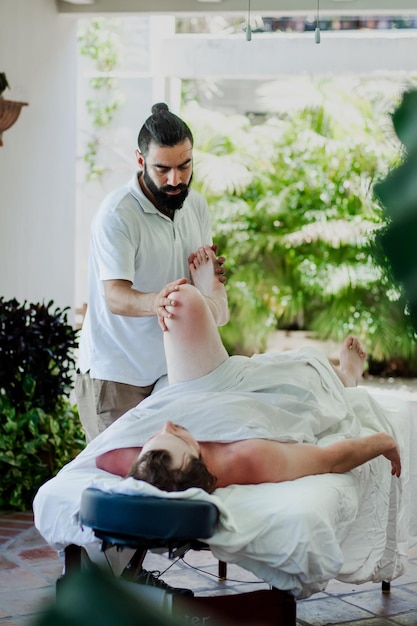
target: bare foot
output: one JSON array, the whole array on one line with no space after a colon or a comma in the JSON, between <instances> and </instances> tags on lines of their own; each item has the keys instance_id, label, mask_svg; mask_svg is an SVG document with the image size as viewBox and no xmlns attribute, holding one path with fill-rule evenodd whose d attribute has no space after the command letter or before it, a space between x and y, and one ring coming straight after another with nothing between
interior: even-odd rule
<instances>
[{"instance_id":1,"label":"bare foot","mask_svg":"<svg viewBox=\"0 0 417 626\"><path fill-rule=\"evenodd\" d=\"M189 265L192 284L205 296L216 321L217 325L223 325L227 323L229 319L229 315L226 292L223 283L220 282L215 272L215 265L216 257L215 253L210 246L205 246L199 248L196 252L190 255L189 260Z\"/></svg>"},{"instance_id":2,"label":"bare foot","mask_svg":"<svg viewBox=\"0 0 417 626\"><path fill-rule=\"evenodd\" d=\"M344 342L340 354L339 376L346 387L353 387L357 386L363 374L365 361L367 355L362 348L358 339L353 336L348 336Z\"/></svg>"},{"instance_id":3,"label":"bare foot","mask_svg":"<svg viewBox=\"0 0 417 626\"><path fill-rule=\"evenodd\" d=\"M199 247L196 253L194 253L189 257L190 267L190 273L193 285L198 288L201 293L206 296L213 297L218 290L218 280L215 274L214 268L215 254L209 246Z\"/></svg>"}]
</instances>

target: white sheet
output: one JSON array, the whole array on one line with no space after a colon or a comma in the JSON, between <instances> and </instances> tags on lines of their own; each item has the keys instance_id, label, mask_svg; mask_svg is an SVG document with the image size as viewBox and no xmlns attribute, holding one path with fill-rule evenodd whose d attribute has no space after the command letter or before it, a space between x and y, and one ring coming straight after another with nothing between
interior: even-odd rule
<instances>
[{"instance_id":1,"label":"white sheet","mask_svg":"<svg viewBox=\"0 0 417 626\"><path fill-rule=\"evenodd\" d=\"M90 529L82 529L76 521L82 490L89 486L126 493L164 493L140 481L122 479L95 468L96 455L113 448L140 445L167 419L182 423L200 440L219 440L218 431L224 433L220 440L227 441L255 436L283 440L313 441L322 446L341 436L356 436L380 430L392 432L400 444L403 466L403 478L390 477L390 463L381 457L344 475L311 476L285 483L250 486L232 486L218 490L211 496L194 489L182 493L182 497L202 497L214 500L222 512L219 528L208 542L216 558L243 566L276 587L289 590L297 597L306 597L324 588L328 580L335 578L356 583L391 579L400 575L406 566L409 535L409 491L408 486L409 412L405 403L384 401L385 410L364 390L343 388L319 353L310 349L288 355L266 355L252 359L235 357L203 379L165 388L122 417L94 441L71 463L39 490L34 502L35 524L47 541L59 550L71 543L86 545L96 541ZM264 366L266 362L275 364L273 368Z\"/></svg>"}]
</instances>

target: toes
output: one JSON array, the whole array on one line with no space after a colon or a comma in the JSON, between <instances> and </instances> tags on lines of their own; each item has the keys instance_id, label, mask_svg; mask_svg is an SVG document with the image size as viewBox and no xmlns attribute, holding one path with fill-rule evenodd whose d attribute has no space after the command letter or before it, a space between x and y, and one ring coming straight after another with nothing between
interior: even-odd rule
<instances>
[{"instance_id":1,"label":"toes","mask_svg":"<svg viewBox=\"0 0 417 626\"><path fill-rule=\"evenodd\" d=\"M207 258L207 253L204 247L200 247L197 252L198 260L199 258L200 263L206 262Z\"/></svg>"},{"instance_id":2,"label":"toes","mask_svg":"<svg viewBox=\"0 0 417 626\"><path fill-rule=\"evenodd\" d=\"M356 337L352 336L348 336L345 341L345 345L347 349L351 350L355 350L362 359L365 359L367 355L365 351L363 350L361 345L359 341Z\"/></svg>"},{"instance_id":3,"label":"toes","mask_svg":"<svg viewBox=\"0 0 417 626\"><path fill-rule=\"evenodd\" d=\"M352 336L348 336L345 341L345 344L346 348L351 349L353 348L353 346L355 338Z\"/></svg>"}]
</instances>

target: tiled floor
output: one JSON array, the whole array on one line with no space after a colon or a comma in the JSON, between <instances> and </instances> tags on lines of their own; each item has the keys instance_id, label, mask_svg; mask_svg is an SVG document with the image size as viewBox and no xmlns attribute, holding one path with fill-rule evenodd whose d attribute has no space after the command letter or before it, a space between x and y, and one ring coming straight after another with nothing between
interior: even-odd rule
<instances>
[{"instance_id":1,"label":"tiled floor","mask_svg":"<svg viewBox=\"0 0 417 626\"><path fill-rule=\"evenodd\" d=\"M45 607L53 603L55 595L55 583L62 571L63 565L54 550L47 545L34 527L32 513L0 513L0 626L31 626ZM408 568L404 575L392 583L391 594L382 594L380 585L370 583L357 586L331 581L325 592L317 594L306 600L297 602L297 619L299 626L321 626L330 625L359 626L387 626L391 625L417 626L417 546L410 551ZM187 553L184 561L176 564L163 574L163 579L172 585L192 588L199 595L216 595L225 590L229 593L268 588L250 573L235 566L228 565L228 580L220 583L217 577L217 563L208 551ZM417 388L396 384L386 391L397 393L409 401L415 419L417 419ZM144 566L148 569L163 571L172 564L164 556L151 554L146 557Z\"/></svg>"},{"instance_id":2,"label":"tiled floor","mask_svg":"<svg viewBox=\"0 0 417 626\"><path fill-rule=\"evenodd\" d=\"M13 513L0 516L0 626L31 626L45 606L52 604L55 594L55 582L62 572L62 564L54 550L47 546L34 527L30 513ZM300 626L319 626L341 624L345 626L385 626L392 625L417 626L417 547L410 552L409 566L405 575L393 582L390 595L382 594L380 584L366 584L357 586L331 581L324 592L297 603L297 621ZM258 582L252 574L235 566L228 565L228 582L219 582L217 578L217 563L208 551L187 553L184 561L174 565L162 576L165 581L177 586L190 587L200 595L214 595L226 589L230 593L267 588L265 584ZM172 564L164 556L151 554L146 557L145 566L149 569L163 570Z\"/></svg>"},{"instance_id":3,"label":"tiled floor","mask_svg":"<svg viewBox=\"0 0 417 626\"><path fill-rule=\"evenodd\" d=\"M49 547L37 532L33 525L33 518L31 513L12 513L1 515L0 520L0 623L4 626L19 626L29 624L35 615L41 611L43 606L54 599L54 584L62 569L55 550Z\"/></svg>"}]
</instances>

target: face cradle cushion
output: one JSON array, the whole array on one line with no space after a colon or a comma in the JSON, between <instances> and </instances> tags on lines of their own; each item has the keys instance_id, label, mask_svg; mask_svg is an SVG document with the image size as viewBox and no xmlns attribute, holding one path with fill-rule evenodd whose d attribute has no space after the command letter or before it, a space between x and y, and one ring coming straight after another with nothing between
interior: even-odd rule
<instances>
[{"instance_id":1,"label":"face cradle cushion","mask_svg":"<svg viewBox=\"0 0 417 626\"><path fill-rule=\"evenodd\" d=\"M111 494L92 488L87 488L82 495L80 513L80 521L82 525L87 526L93 529L97 537L110 543L116 543L120 545L149 545L153 547L176 545L199 539L206 539L213 536L219 516L218 508L212 503L201 500L165 498L145 496Z\"/></svg>"}]
</instances>

